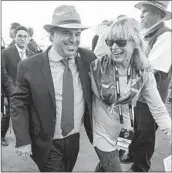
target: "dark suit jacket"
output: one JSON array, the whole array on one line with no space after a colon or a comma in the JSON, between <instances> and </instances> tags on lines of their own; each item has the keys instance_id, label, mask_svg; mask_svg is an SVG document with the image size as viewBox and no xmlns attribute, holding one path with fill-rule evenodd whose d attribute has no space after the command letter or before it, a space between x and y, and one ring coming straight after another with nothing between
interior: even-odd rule
<instances>
[{"instance_id":1,"label":"dark suit jacket","mask_svg":"<svg viewBox=\"0 0 172 173\"><path fill-rule=\"evenodd\" d=\"M11 98L11 116L14 130L16 138L16 148L23 145L32 144L33 159L37 164L40 169L44 166L44 163L50 150L55 129L56 115L55 96L53 84L48 58L48 52L49 48L44 52L36 55L26 60L20 62L18 68L16 87L14 92ZM90 67L90 62L96 58L94 54L90 51L85 49L79 48L78 52L80 56L76 56L76 62L78 69L85 99L85 106L84 123L87 134L92 143L93 138L92 133L92 119L91 115L92 111L92 97L91 84L89 75Z\"/></svg>"},{"instance_id":2,"label":"dark suit jacket","mask_svg":"<svg viewBox=\"0 0 172 173\"><path fill-rule=\"evenodd\" d=\"M17 70L17 66L18 64L21 60L17 49L15 45L14 45L10 47L7 47L9 48L3 50L2 53L2 58L4 62L6 70L9 75L12 79L12 80L15 85ZM34 55L34 53L32 51L28 50L26 50L26 55L29 57Z\"/></svg>"},{"instance_id":3,"label":"dark suit jacket","mask_svg":"<svg viewBox=\"0 0 172 173\"><path fill-rule=\"evenodd\" d=\"M7 95L8 99L12 93L14 88L13 83L11 79L7 73L4 65L3 58L1 61L1 87L2 87L1 89L1 93L4 93L6 97Z\"/></svg>"}]
</instances>

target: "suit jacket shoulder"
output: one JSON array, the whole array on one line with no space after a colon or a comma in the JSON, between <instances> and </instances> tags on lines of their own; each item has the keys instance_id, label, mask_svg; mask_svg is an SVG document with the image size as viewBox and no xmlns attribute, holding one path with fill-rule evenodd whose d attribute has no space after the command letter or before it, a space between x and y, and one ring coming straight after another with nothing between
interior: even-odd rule
<instances>
[{"instance_id":1,"label":"suit jacket shoulder","mask_svg":"<svg viewBox=\"0 0 172 173\"><path fill-rule=\"evenodd\" d=\"M35 54L30 57L29 58L19 62L19 66L21 66L26 70L27 68L27 70L31 68L34 69L32 68L36 68L40 66L42 64L40 64L42 61L43 53L38 53L40 54Z\"/></svg>"},{"instance_id":2,"label":"suit jacket shoulder","mask_svg":"<svg viewBox=\"0 0 172 173\"><path fill-rule=\"evenodd\" d=\"M10 53L14 51L17 51L17 49L15 45L8 47L5 49L3 49L2 54L6 54L5 55Z\"/></svg>"},{"instance_id":3,"label":"suit jacket shoulder","mask_svg":"<svg viewBox=\"0 0 172 173\"><path fill-rule=\"evenodd\" d=\"M35 55L35 53L27 47L26 49L26 53L28 57L32 57L31 56Z\"/></svg>"},{"instance_id":4,"label":"suit jacket shoulder","mask_svg":"<svg viewBox=\"0 0 172 173\"><path fill-rule=\"evenodd\" d=\"M96 57L94 53L93 52L93 51L83 48L79 48L78 51L80 54L83 61L84 62L89 62L89 63L95 59L96 59Z\"/></svg>"},{"instance_id":5,"label":"suit jacket shoulder","mask_svg":"<svg viewBox=\"0 0 172 173\"><path fill-rule=\"evenodd\" d=\"M8 56L6 55L10 55L14 53L12 52L18 53L18 50L17 49L15 45L11 45L13 46L8 47L2 51L2 54ZM34 53L30 50L26 49L26 53L28 57L32 56L36 53ZM20 54L18 54L18 55L19 55Z\"/></svg>"},{"instance_id":6,"label":"suit jacket shoulder","mask_svg":"<svg viewBox=\"0 0 172 173\"><path fill-rule=\"evenodd\" d=\"M2 54L2 59L4 60L5 66L6 66L9 59L10 58L14 58L14 55L15 57L17 53L18 55L19 56L18 52L17 51L17 49L15 45L14 45L12 46L11 46L5 49L3 49Z\"/></svg>"}]
</instances>

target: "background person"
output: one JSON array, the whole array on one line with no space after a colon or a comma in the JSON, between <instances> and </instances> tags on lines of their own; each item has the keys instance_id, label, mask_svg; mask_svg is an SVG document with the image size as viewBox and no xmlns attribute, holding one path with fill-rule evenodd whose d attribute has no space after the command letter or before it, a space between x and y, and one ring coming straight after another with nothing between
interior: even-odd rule
<instances>
[{"instance_id":1,"label":"background person","mask_svg":"<svg viewBox=\"0 0 172 173\"><path fill-rule=\"evenodd\" d=\"M6 74L7 72L6 76L8 75L11 80L12 78L12 82L15 87L17 71L17 66L20 61L28 57L33 55L32 51L26 50L27 41L28 37L27 29L23 26L19 26L15 31L15 44L10 47L7 48L2 50L2 66L3 64L2 69L5 68ZM9 94L6 93L4 87L2 87L3 95L7 97L8 98L4 100L5 108L4 116L1 122L2 124L1 132L2 134L1 142L2 144L7 146L8 144L6 140L5 141L5 136L9 128L10 114L10 107ZM5 74L4 70L1 74ZM10 86L10 82L8 82L9 84ZM8 87L10 87L9 85ZM6 86L7 88L7 85ZM14 87L13 88L14 90Z\"/></svg>"},{"instance_id":2,"label":"background person","mask_svg":"<svg viewBox=\"0 0 172 173\"><path fill-rule=\"evenodd\" d=\"M13 91L14 87L11 79L7 73L4 65L3 59L1 59L1 113L3 114L1 118L1 144L4 146L8 146L8 143L5 138L7 131L9 127L9 122L10 118L9 114L8 110L9 112L9 99ZM5 105L6 110L5 112L4 107Z\"/></svg>"},{"instance_id":3,"label":"background person","mask_svg":"<svg viewBox=\"0 0 172 173\"><path fill-rule=\"evenodd\" d=\"M8 47L9 47L15 44L15 31L17 27L21 26L19 23L15 22L11 24L10 30L9 34L11 39L12 39L12 41L9 45Z\"/></svg>"},{"instance_id":4,"label":"background person","mask_svg":"<svg viewBox=\"0 0 172 173\"><path fill-rule=\"evenodd\" d=\"M168 87L170 82L171 76L171 33L171 29L165 26L164 20L171 19L172 13L166 10L170 1L144 1L139 3L134 6L141 10L141 23L145 40L148 42L150 51L148 57L149 61L153 68L158 90L162 100L165 104L168 94ZM128 163L133 161L132 170L137 172L146 172L150 170L151 164L150 160L154 152L156 131L158 126L154 120L151 110L146 103L139 102L139 107L135 109L137 110L138 114L136 114L135 119L137 126L135 129L135 134L133 138L132 142L129 148L129 154L125 155L121 160L122 163Z\"/></svg>"},{"instance_id":5,"label":"background person","mask_svg":"<svg viewBox=\"0 0 172 173\"><path fill-rule=\"evenodd\" d=\"M33 52L27 49L26 49L28 41L28 32L27 28L23 26L19 26L15 31L15 44L2 51L2 58L4 62L6 70L8 74L12 79L14 85L15 85L17 72L17 67L19 62L35 54Z\"/></svg>"},{"instance_id":6,"label":"background person","mask_svg":"<svg viewBox=\"0 0 172 173\"><path fill-rule=\"evenodd\" d=\"M92 51L94 51L95 47L96 47L99 36L99 26L103 24L108 25L109 21L108 20L104 20L102 23L97 26L96 33L92 40Z\"/></svg>"},{"instance_id":7,"label":"background person","mask_svg":"<svg viewBox=\"0 0 172 173\"><path fill-rule=\"evenodd\" d=\"M28 29L29 37L29 41L27 45L27 46L29 49L30 50L35 53L35 54L40 53L42 52L41 48L39 46L33 38L34 32L33 28L29 27Z\"/></svg>"},{"instance_id":8,"label":"background person","mask_svg":"<svg viewBox=\"0 0 172 173\"><path fill-rule=\"evenodd\" d=\"M104 22L98 25L97 31L98 39L94 49L94 52L95 54L98 58L103 56L104 55L108 54L108 55L110 54L110 50L108 46L106 45L105 40L105 39L107 36L108 29L109 27L112 23L112 21L104 21Z\"/></svg>"}]
</instances>

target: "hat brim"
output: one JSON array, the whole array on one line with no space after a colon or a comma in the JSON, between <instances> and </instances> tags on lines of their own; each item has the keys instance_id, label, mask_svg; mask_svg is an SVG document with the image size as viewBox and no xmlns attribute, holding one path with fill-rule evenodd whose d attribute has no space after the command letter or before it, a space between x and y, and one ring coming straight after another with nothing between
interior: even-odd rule
<instances>
[{"instance_id":1,"label":"hat brim","mask_svg":"<svg viewBox=\"0 0 172 173\"><path fill-rule=\"evenodd\" d=\"M164 20L170 20L172 17L172 13L168 11L166 11L162 8L158 6L157 5L150 2L140 2L136 4L135 3L135 7L141 10L142 6L145 5L151 5L156 7L160 9L166 13L166 17L165 15Z\"/></svg>"},{"instance_id":2,"label":"hat brim","mask_svg":"<svg viewBox=\"0 0 172 173\"><path fill-rule=\"evenodd\" d=\"M51 25L47 24L49 25L44 25L44 29L48 32L51 32L51 29L54 28L61 28L76 29L81 29L81 31L88 29L90 27L85 27L80 24L70 24L56 25Z\"/></svg>"}]
</instances>

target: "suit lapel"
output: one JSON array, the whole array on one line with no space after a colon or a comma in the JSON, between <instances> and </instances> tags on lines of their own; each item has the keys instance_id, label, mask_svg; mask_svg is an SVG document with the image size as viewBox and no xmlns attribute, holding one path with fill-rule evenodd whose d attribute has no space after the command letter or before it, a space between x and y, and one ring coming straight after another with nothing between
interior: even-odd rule
<instances>
[{"instance_id":1,"label":"suit lapel","mask_svg":"<svg viewBox=\"0 0 172 173\"><path fill-rule=\"evenodd\" d=\"M87 99L87 95L86 92L87 94L86 89L87 85L86 81L88 81L87 78L87 72L85 68L84 69L84 65L82 60L83 56L81 59L81 55L82 54L78 53L76 59L76 63L80 78L83 90L83 91L85 98L86 99Z\"/></svg>"},{"instance_id":2,"label":"suit lapel","mask_svg":"<svg viewBox=\"0 0 172 173\"><path fill-rule=\"evenodd\" d=\"M53 101L54 106L56 105L55 100L55 94L53 82L51 73L48 59L48 52L50 48L50 47L44 52L43 53L43 61L42 72L48 88L52 99ZM85 98L86 99L87 99L87 95L86 92L87 94L86 88L87 90L87 81L88 83L87 77L88 79L87 71L84 67L84 65L80 54L79 52L76 58L76 63L80 78L83 90L83 91Z\"/></svg>"},{"instance_id":3,"label":"suit lapel","mask_svg":"<svg viewBox=\"0 0 172 173\"><path fill-rule=\"evenodd\" d=\"M15 45L13 46L12 47L13 51L12 49L12 57L15 57L17 62L17 64L21 61L20 56L17 49Z\"/></svg>"},{"instance_id":4,"label":"suit lapel","mask_svg":"<svg viewBox=\"0 0 172 173\"><path fill-rule=\"evenodd\" d=\"M53 82L51 73L49 63L48 56L48 52L50 48L50 47L44 52L43 53L43 59L42 59L43 61L42 72L47 85L47 87L49 91L51 97L53 101L54 106L56 106L55 101L55 94Z\"/></svg>"}]
</instances>

